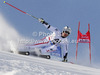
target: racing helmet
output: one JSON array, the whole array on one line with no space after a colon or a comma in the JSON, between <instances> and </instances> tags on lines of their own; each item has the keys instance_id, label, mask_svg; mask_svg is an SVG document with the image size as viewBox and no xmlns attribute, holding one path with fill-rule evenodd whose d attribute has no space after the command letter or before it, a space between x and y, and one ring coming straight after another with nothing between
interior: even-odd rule
<instances>
[{"instance_id":1,"label":"racing helmet","mask_svg":"<svg viewBox=\"0 0 100 75\"><path fill-rule=\"evenodd\" d=\"M71 32L71 28L67 26L64 27L62 32L64 32L70 34Z\"/></svg>"}]
</instances>

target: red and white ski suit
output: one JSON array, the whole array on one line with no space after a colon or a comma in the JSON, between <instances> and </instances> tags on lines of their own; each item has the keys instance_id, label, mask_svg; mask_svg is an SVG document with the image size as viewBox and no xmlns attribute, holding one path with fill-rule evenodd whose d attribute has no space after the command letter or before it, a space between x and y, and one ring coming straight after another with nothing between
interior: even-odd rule
<instances>
[{"instance_id":1,"label":"red and white ski suit","mask_svg":"<svg viewBox=\"0 0 100 75\"><path fill-rule=\"evenodd\" d=\"M67 38L65 38L61 37L61 32L56 28L48 24L43 24L46 28L52 32L53 33L45 38L45 40L48 42L46 42L35 44L32 46L30 47L32 48L41 48L41 50L42 53L51 52L56 50L57 49L57 45L60 45L61 47L62 53L63 51L63 56L65 56L65 55L68 51L67 52L68 48L68 42ZM42 48L41 47L45 46L46 46L46 48ZM44 40L44 39L43 38L43 40Z\"/></svg>"}]
</instances>

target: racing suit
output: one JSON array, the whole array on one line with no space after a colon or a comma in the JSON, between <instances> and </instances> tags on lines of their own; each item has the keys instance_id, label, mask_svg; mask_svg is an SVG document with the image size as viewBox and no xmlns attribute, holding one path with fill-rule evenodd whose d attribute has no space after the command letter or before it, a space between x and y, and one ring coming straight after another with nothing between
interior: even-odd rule
<instances>
[{"instance_id":1,"label":"racing suit","mask_svg":"<svg viewBox=\"0 0 100 75\"><path fill-rule=\"evenodd\" d=\"M50 25L44 21L44 23L42 23L46 28L52 32L52 35L46 37L45 39L49 41L47 42L36 44L35 44L30 48L37 48L41 48L41 52L42 53L51 52L56 50L57 49L57 45L60 45L61 46L61 50L63 50L62 53L63 51L63 55L64 61L67 57L68 51L67 52L68 48L68 42L67 38L62 37L61 35L62 33L56 28ZM46 48L42 48L40 47L43 47L44 46L48 46Z\"/></svg>"}]
</instances>

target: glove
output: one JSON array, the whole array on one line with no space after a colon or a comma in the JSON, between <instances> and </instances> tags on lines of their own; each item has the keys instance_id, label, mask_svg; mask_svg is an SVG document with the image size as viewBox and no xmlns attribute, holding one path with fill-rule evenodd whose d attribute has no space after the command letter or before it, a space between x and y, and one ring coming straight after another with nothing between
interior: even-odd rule
<instances>
[{"instance_id":1,"label":"glove","mask_svg":"<svg viewBox=\"0 0 100 75\"><path fill-rule=\"evenodd\" d=\"M68 61L67 58L68 53L67 52L63 58L65 58L61 61L63 62L67 62Z\"/></svg>"},{"instance_id":2,"label":"glove","mask_svg":"<svg viewBox=\"0 0 100 75\"><path fill-rule=\"evenodd\" d=\"M39 18L38 21L43 24L48 25L48 23L44 21L44 19L43 18Z\"/></svg>"},{"instance_id":3,"label":"glove","mask_svg":"<svg viewBox=\"0 0 100 75\"><path fill-rule=\"evenodd\" d=\"M67 59L67 57L68 53L67 52L63 58L66 59Z\"/></svg>"},{"instance_id":4,"label":"glove","mask_svg":"<svg viewBox=\"0 0 100 75\"><path fill-rule=\"evenodd\" d=\"M41 23L45 22L43 18L39 18L38 21Z\"/></svg>"}]
</instances>

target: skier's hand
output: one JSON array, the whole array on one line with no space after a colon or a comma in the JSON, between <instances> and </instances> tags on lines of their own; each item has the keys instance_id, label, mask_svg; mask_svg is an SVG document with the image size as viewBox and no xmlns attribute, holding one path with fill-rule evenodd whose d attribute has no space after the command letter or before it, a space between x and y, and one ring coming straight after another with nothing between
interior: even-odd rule
<instances>
[{"instance_id":1,"label":"skier's hand","mask_svg":"<svg viewBox=\"0 0 100 75\"><path fill-rule=\"evenodd\" d=\"M45 22L43 18L39 18L38 21L43 24Z\"/></svg>"},{"instance_id":2,"label":"skier's hand","mask_svg":"<svg viewBox=\"0 0 100 75\"><path fill-rule=\"evenodd\" d=\"M48 25L48 23L44 21L44 19L43 18L39 18L38 21L43 24Z\"/></svg>"}]
</instances>

